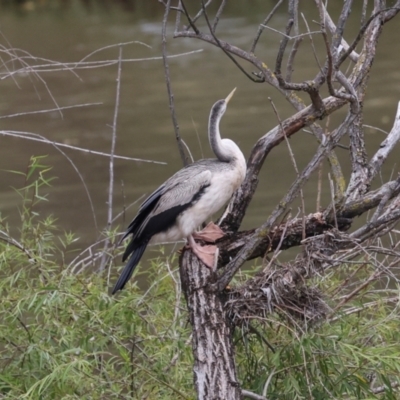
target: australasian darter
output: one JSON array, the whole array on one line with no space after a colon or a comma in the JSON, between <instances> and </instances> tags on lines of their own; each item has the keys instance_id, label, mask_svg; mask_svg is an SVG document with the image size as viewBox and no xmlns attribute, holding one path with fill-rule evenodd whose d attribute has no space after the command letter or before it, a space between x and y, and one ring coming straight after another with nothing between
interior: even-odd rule
<instances>
[{"instance_id":1,"label":"australasian darter","mask_svg":"<svg viewBox=\"0 0 400 400\"><path fill-rule=\"evenodd\" d=\"M217 101L213 106L210 113L208 133L210 146L217 158L200 160L185 167L177 172L148 197L140 207L138 213L129 226L122 240L132 234L131 240L126 249L123 256L123 261L130 257L113 290L113 294L123 289L141 258L148 244L170 241L176 241L187 237L189 245L198 258L207 266L214 267L216 246L201 246L194 241L195 236L207 242L213 242L219 237L223 237L223 231L214 224L210 224L199 233L196 229L222 207L231 197L233 193L243 182L246 172L246 162L243 154L238 146L230 139L221 139L219 128L220 121L226 110L228 102L235 92L235 88L225 99Z\"/></svg>"}]
</instances>

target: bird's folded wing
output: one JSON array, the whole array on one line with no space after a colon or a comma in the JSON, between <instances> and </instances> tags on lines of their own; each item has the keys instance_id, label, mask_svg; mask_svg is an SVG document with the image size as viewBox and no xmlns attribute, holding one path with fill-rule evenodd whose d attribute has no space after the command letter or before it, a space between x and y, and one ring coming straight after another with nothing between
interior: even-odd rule
<instances>
[{"instance_id":1,"label":"bird's folded wing","mask_svg":"<svg viewBox=\"0 0 400 400\"><path fill-rule=\"evenodd\" d=\"M197 171L193 169L190 174L178 174L181 176L176 176L176 182L167 182L165 186L164 191L152 213L153 216L163 212L173 207L188 205L198 200L198 196L203 192L205 188L209 186L211 182L212 174L210 170ZM190 171L188 170L180 170L183 172Z\"/></svg>"},{"instance_id":2,"label":"bird's folded wing","mask_svg":"<svg viewBox=\"0 0 400 400\"><path fill-rule=\"evenodd\" d=\"M176 173L155 191L142 203L136 216L131 222L121 240L124 240L128 235L132 234L133 241L141 237L148 236L150 237L163 229L163 222L170 225L173 220L199 198L206 188L210 185L212 174L206 163L200 162L189 165Z\"/></svg>"},{"instance_id":3,"label":"bird's folded wing","mask_svg":"<svg viewBox=\"0 0 400 400\"><path fill-rule=\"evenodd\" d=\"M192 203L196 202L206 188L210 185L211 179L211 171L202 169L199 173L192 174L182 173L188 171L184 169L180 171L165 183L163 192L153 209L136 226L133 238L152 236L157 233L169 228L174 222L180 213L190 207ZM140 213L135 219L140 221Z\"/></svg>"}]
</instances>

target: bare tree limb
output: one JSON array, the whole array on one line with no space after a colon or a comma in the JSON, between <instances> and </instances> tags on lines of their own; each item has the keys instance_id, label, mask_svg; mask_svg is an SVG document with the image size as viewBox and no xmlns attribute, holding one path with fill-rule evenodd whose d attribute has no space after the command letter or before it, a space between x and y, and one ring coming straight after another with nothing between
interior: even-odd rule
<instances>
[{"instance_id":1,"label":"bare tree limb","mask_svg":"<svg viewBox=\"0 0 400 400\"><path fill-rule=\"evenodd\" d=\"M400 7L399 9L396 7L392 7L394 8L389 8L381 10L376 11L368 20L363 26L360 30L356 38L346 51L341 55L335 66L335 68L339 68L342 63L346 60L349 55L355 48L363 37L366 31L369 27L372 22L378 17L382 17L380 15L386 11L391 11L391 10L396 13L400 12ZM393 16L396 15L395 13Z\"/></svg>"},{"instance_id":2,"label":"bare tree limb","mask_svg":"<svg viewBox=\"0 0 400 400\"><path fill-rule=\"evenodd\" d=\"M187 156L185 153L184 148L180 134L179 127L176 116L174 102L174 98L171 86L170 80L169 67L167 53L167 44L166 31L167 23L171 5L171 0L167 0L163 19L162 30L162 51L166 83L168 95L169 105L177 143L181 159L184 165L187 165L189 161Z\"/></svg>"},{"instance_id":3,"label":"bare tree limb","mask_svg":"<svg viewBox=\"0 0 400 400\"><path fill-rule=\"evenodd\" d=\"M220 49L229 57L236 66L245 76L251 80L256 83L262 83L266 80L263 78L255 78L244 70L244 69L234 58L221 44L219 40L215 34L208 17L205 6L204 0L201 0L201 2L203 9L204 16L206 20L210 32L214 40L217 44Z\"/></svg>"},{"instance_id":4,"label":"bare tree limb","mask_svg":"<svg viewBox=\"0 0 400 400\"><path fill-rule=\"evenodd\" d=\"M380 145L378 150L372 158L368 165L368 183L370 183L376 175L387 158L394 148L400 141L400 101L398 105L394 124L390 132L383 142Z\"/></svg>"},{"instance_id":5,"label":"bare tree limb","mask_svg":"<svg viewBox=\"0 0 400 400\"><path fill-rule=\"evenodd\" d=\"M324 11L324 21L332 35L336 32L336 27L329 14L326 9L325 5L323 4L322 4ZM355 64L358 60L359 55L353 50L349 55L349 57ZM349 47L348 43L342 38L341 42L340 43L341 45L344 49L346 52ZM320 0L315 0L316 4L320 3Z\"/></svg>"},{"instance_id":6,"label":"bare tree limb","mask_svg":"<svg viewBox=\"0 0 400 400\"><path fill-rule=\"evenodd\" d=\"M195 33L198 34L199 34L199 31L192 20L186 8L185 4L183 0L180 0L180 4L190 25Z\"/></svg>"},{"instance_id":7,"label":"bare tree limb","mask_svg":"<svg viewBox=\"0 0 400 400\"><path fill-rule=\"evenodd\" d=\"M282 3L283 3L283 0L279 0L264 20L262 24L260 24L250 49L250 53L254 55L255 49L260 38L264 28L268 23Z\"/></svg>"},{"instance_id":8,"label":"bare tree limb","mask_svg":"<svg viewBox=\"0 0 400 400\"><path fill-rule=\"evenodd\" d=\"M121 78L122 64L122 46L119 49L119 60L117 78L116 98L115 105L113 122L112 129L112 136L110 153L109 168L109 179L108 196L108 200L107 204L108 206L107 219L106 230L110 231L112 224L113 217L112 213L113 207L113 199L114 177L114 158L116 141L117 131L117 123L119 107L120 97ZM104 246L102 259L100 264L99 271L103 271L105 268L106 261L108 258L107 253L108 247L110 243L110 239L108 236Z\"/></svg>"},{"instance_id":9,"label":"bare tree limb","mask_svg":"<svg viewBox=\"0 0 400 400\"><path fill-rule=\"evenodd\" d=\"M215 34L216 29L220 19L222 13L224 9L226 4L226 0L222 0L219 8L214 19L212 27L212 30Z\"/></svg>"}]
</instances>

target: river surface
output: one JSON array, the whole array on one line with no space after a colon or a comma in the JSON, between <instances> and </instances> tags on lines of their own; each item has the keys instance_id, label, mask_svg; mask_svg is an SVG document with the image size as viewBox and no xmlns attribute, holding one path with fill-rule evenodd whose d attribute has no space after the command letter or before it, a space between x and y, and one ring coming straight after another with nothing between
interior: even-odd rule
<instances>
[{"instance_id":1,"label":"river surface","mask_svg":"<svg viewBox=\"0 0 400 400\"><path fill-rule=\"evenodd\" d=\"M164 8L157 1L144 0L131 3L134 7L126 9L116 2L108 6L84 6L84 2L72 1L63 6L24 9L2 8L0 17L1 45L12 50L20 59L7 64L8 71L15 71L26 65L51 64L36 74L32 70L10 76L3 63L1 70L0 125L2 131L30 132L56 142L105 153L110 153L116 100L119 48L125 61L121 65L121 83L116 130L115 155L158 161L164 164L115 159L113 209L114 216L155 188L182 166L175 139L168 103L161 52L161 24ZM293 109L277 91L267 85L250 82L221 51L205 43L190 39L172 39L173 21L171 17L168 33L168 51L170 56L201 49L196 53L169 59L171 80L180 132L194 159L213 156L206 137L209 110L215 101L225 97L234 87L238 88L223 119L221 134L235 140L247 157L258 138L277 125L277 118L273 111L269 97L274 103L281 119L291 116ZM53 214L62 230L74 232L81 239L74 245L82 249L97 240L107 221L107 205L109 181L109 158L62 148L70 160L53 146L2 134L0 149L0 209L18 238L20 198L14 189L24 186L24 178L8 171L25 171L32 155L47 155L44 163L52 167L51 175L57 177L49 188L44 189L49 201L40 205L38 211L44 215ZM386 25L380 41L364 107L366 124L389 132L400 96L400 40L392 40L399 37L399 18ZM287 191L296 175L286 146L283 142L267 158L261 175L258 190L244 221L243 229L258 226ZM263 1L256 1L247 6L241 2L230 2L218 29L219 37L248 50L259 24L274 2L265 8ZM317 70L308 38L300 48L295 64L294 80L312 79ZM317 146L315 139L305 132L298 132L290 141L299 169L307 164ZM280 35L268 29L263 35L257 48L257 55L270 66L274 66ZM306 213L315 211L317 187L316 175L305 187ZM366 127L369 156L373 154L385 136L382 132ZM346 37L350 42L355 36L359 26L357 1L346 29ZM71 68L84 58L86 62L111 60L110 65L83 69ZM387 180L398 160L398 148L385 165L382 178ZM136 204L113 224L124 229L137 210ZM284 30L286 15L282 8L269 25L276 29ZM318 29L311 19L316 17L312 1L306 2L304 11L312 30ZM329 202L328 167L324 165L323 206ZM348 151L337 149L347 178L349 174ZM329 129L334 129L346 111L340 111L329 119ZM86 104L91 105L41 113L34 112ZM323 63L322 41L316 39L316 45ZM94 215L84 186L83 179L93 203ZM293 204L292 214L298 214L299 201ZM2 117L20 113L31 113L7 118ZM3 51L2 62L10 57ZM249 72L252 66L241 63ZM333 17L337 18L339 10L334 10Z\"/></svg>"}]
</instances>

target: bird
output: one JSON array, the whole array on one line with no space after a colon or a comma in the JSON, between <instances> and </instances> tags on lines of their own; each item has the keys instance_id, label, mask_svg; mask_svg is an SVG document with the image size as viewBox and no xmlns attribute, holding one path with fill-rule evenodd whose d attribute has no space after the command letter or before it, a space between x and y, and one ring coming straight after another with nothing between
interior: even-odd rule
<instances>
[{"instance_id":1,"label":"bird","mask_svg":"<svg viewBox=\"0 0 400 400\"><path fill-rule=\"evenodd\" d=\"M219 100L211 107L208 126L208 137L210 146L216 157L215 159L202 159L186 166L177 172L151 194L141 205L136 216L129 225L120 242L131 235L131 239L123 254L122 261L128 261L114 287L112 294L122 290L132 275L145 250L148 245L169 241L177 241L187 237L188 244L194 253L207 267L211 268L215 266L216 258L215 254L217 247L212 245L200 246L194 239L200 239L210 243L223 236L224 232L216 225L212 223L208 224L201 232L195 230L221 208L232 196L242 183L246 174L246 161L242 152L234 141L221 137L219 126L228 104L236 89L235 87L225 99Z\"/></svg>"}]
</instances>

